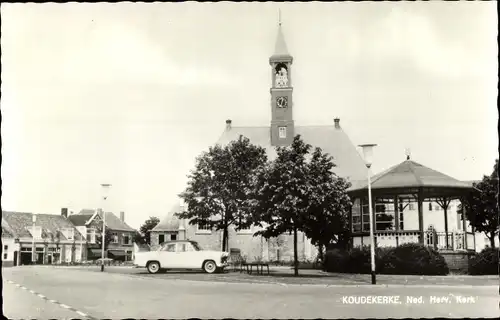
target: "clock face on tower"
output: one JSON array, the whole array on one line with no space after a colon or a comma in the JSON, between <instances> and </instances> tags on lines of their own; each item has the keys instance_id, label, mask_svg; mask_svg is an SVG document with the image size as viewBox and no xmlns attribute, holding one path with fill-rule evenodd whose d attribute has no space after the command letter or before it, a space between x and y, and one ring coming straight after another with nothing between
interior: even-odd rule
<instances>
[{"instance_id":1,"label":"clock face on tower","mask_svg":"<svg viewBox=\"0 0 500 320\"><path fill-rule=\"evenodd\" d=\"M277 97L276 102L277 107L280 108L287 108L288 104L288 98L285 96L279 96L281 97Z\"/></svg>"}]
</instances>

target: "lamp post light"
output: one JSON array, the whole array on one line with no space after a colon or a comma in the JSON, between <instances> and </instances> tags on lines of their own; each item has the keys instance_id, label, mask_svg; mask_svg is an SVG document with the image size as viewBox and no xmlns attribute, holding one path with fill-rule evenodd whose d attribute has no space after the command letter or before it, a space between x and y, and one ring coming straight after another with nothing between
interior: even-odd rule
<instances>
[{"instance_id":1,"label":"lamp post light","mask_svg":"<svg viewBox=\"0 0 500 320\"><path fill-rule=\"evenodd\" d=\"M370 235L370 244L371 266L371 279L372 284L376 284L375 253L374 229L373 220L372 204L371 181L371 167L373 159L373 149L377 144L364 144L358 146L362 148L364 160L367 168L368 188L368 201L369 213Z\"/></svg>"},{"instance_id":2,"label":"lamp post light","mask_svg":"<svg viewBox=\"0 0 500 320\"><path fill-rule=\"evenodd\" d=\"M35 264L36 262L36 252L35 237L36 219L37 219L36 214L33 214L32 217L32 224L33 222L32 229L32 263Z\"/></svg>"},{"instance_id":3,"label":"lamp post light","mask_svg":"<svg viewBox=\"0 0 500 320\"><path fill-rule=\"evenodd\" d=\"M101 272L105 271L104 270L105 249L105 244L106 240L105 237L106 233L105 231L106 225L105 223L106 219L105 202L108 196L110 187L111 187L111 184L101 184L103 198L102 209L103 216L102 219L102 236L101 241L102 246L101 265Z\"/></svg>"}]
</instances>

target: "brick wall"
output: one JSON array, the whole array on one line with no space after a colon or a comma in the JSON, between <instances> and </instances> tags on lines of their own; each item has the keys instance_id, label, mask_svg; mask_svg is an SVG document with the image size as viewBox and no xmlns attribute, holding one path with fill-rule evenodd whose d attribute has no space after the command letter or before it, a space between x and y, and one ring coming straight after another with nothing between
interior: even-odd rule
<instances>
[{"instance_id":1,"label":"brick wall","mask_svg":"<svg viewBox=\"0 0 500 320\"><path fill-rule=\"evenodd\" d=\"M451 271L458 271L467 272L468 270L469 262L471 254L464 252L441 252L441 254L444 258L447 263L450 270Z\"/></svg>"}]
</instances>

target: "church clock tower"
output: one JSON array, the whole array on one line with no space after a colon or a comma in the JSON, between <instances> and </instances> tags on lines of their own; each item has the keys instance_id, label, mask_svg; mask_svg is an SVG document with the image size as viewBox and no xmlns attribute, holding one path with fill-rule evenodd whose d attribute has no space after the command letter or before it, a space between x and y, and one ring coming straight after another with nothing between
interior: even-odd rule
<instances>
[{"instance_id":1,"label":"church clock tower","mask_svg":"<svg viewBox=\"0 0 500 320\"><path fill-rule=\"evenodd\" d=\"M293 91L291 79L291 66L294 58L288 52L282 30L280 20L274 55L270 57L269 61L272 71L272 86L270 90L271 96L271 124L270 137L272 146L282 146L291 145L294 135L293 104L292 95Z\"/></svg>"}]
</instances>

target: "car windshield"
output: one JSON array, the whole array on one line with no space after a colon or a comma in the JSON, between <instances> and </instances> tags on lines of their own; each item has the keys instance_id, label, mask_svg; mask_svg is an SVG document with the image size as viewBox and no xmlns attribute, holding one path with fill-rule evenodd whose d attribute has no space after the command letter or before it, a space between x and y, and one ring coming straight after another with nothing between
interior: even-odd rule
<instances>
[{"instance_id":1,"label":"car windshield","mask_svg":"<svg viewBox=\"0 0 500 320\"><path fill-rule=\"evenodd\" d=\"M193 242L190 242L195 250L197 251L201 251L203 250L200 245L196 242L192 241Z\"/></svg>"}]
</instances>

